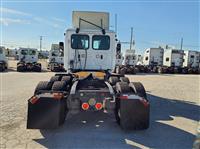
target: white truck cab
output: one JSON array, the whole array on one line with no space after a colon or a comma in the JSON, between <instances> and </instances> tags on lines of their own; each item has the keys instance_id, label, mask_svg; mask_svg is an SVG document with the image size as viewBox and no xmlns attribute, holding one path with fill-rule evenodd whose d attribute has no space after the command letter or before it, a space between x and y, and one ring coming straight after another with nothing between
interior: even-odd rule
<instances>
[{"instance_id":1,"label":"white truck cab","mask_svg":"<svg viewBox=\"0 0 200 149\"><path fill-rule=\"evenodd\" d=\"M128 65L135 66L137 62L137 57L135 53L135 50L133 50L127 49L125 53L125 65Z\"/></svg>"},{"instance_id":2,"label":"white truck cab","mask_svg":"<svg viewBox=\"0 0 200 149\"><path fill-rule=\"evenodd\" d=\"M198 68L200 60L200 52L199 51L195 51L187 50L189 51L184 51L183 68L184 67Z\"/></svg>"},{"instance_id":3,"label":"white truck cab","mask_svg":"<svg viewBox=\"0 0 200 149\"><path fill-rule=\"evenodd\" d=\"M166 50L164 53L163 60L163 64L164 66L173 67L182 67L183 65L183 58L184 52L183 50L175 49L168 49L170 50Z\"/></svg>"},{"instance_id":4,"label":"white truck cab","mask_svg":"<svg viewBox=\"0 0 200 149\"><path fill-rule=\"evenodd\" d=\"M158 48L150 48L146 49L144 55L143 60L143 64L146 66L162 66L163 64L163 59L164 49L160 47Z\"/></svg>"},{"instance_id":5,"label":"white truck cab","mask_svg":"<svg viewBox=\"0 0 200 149\"><path fill-rule=\"evenodd\" d=\"M59 44L52 44L51 47L51 49L49 53L48 68L49 69L52 71L58 72L60 71L64 71L64 53L63 49L60 48Z\"/></svg>"},{"instance_id":6,"label":"white truck cab","mask_svg":"<svg viewBox=\"0 0 200 149\"><path fill-rule=\"evenodd\" d=\"M68 29L66 30L65 37L64 60L64 66L67 71L72 70L70 71L83 70L113 70L115 66L116 58L116 47L117 43L115 35L115 32L108 29L109 25L108 16L109 14L105 13L101 13L91 12L73 12L73 22L74 28Z\"/></svg>"},{"instance_id":7,"label":"white truck cab","mask_svg":"<svg viewBox=\"0 0 200 149\"><path fill-rule=\"evenodd\" d=\"M38 53L37 49L31 48L19 48L18 53L19 62L17 64L17 71L21 71L19 72L26 71L33 71L40 72L41 70L41 65L42 64L38 63Z\"/></svg>"},{"instance_id":8,"label":"white truck cab","mask_svg":"<svg viewBox=\"0 0 200 149\"><path fill-rule=\"evenodd\" d=\"M5 54L5 47L1 46L0 47L0 72L3 71L5 71L8 67L8 61Z\"/></svg>"},{"instance_id":9,"label":"white truck cab","mask_svg":"<svg viewBox=\"0 0 200 149\"><path fill-rule=\"evenodd\" d=\"M37 49L29 48L19 48L18 53L19 57L19 61L22 62L29 63L33 63L38 61L38 53Z\"/></svg>"}]
</instances>

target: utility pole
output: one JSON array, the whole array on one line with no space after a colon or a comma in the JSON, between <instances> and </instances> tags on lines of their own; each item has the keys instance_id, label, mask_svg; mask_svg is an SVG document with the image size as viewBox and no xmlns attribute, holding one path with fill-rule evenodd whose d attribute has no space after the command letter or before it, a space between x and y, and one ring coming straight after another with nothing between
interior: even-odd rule
<instances>
[{"instance_id":1,"label":"utility pole","mask_svg":"<svg viewBox=\"0 0 200 149\"><path fill-rule=\"evenodd\" d=\"M183 38L181 38L181 49L182 51L183 43Z\"/></svg>"},{"instance_id":2,"label":"utility pole","mask_svg":"<svg viewBox=\"0 0 200 149\"><path fill-rule=\"evenodd\" d=\"M133 27L131 27L131 34L130 47L130 51L132 48L132 44L133 40L132 42L133 34Z\"/></svg>"},{"instance_id":3,"label":"utility pole","mask_svg":"<svg viewBox=\"0 0 200 149\"><path fill-rule=\"evenodd\" d=\"M44 36L40 36L40 52L42 49L42 40Z\"/></svg>"}]
</instances>

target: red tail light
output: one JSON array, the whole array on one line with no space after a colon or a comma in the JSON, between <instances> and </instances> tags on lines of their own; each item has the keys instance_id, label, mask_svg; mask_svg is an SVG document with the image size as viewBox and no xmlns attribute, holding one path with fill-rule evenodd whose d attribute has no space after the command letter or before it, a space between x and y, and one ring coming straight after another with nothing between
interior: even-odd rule
<instances>
[{"instance_id":1,"label":"red tail light","mask_svg":"<svg viewBox=\"0 0 200 149\"><path fill-rule=\"evenodd\" d=\"M140 100L145 107L148 107L149 106L149 102L143 98L141 99Z\"/></svg>"},{"instance_id":2,"label":"red tail light","mask_svg":"<svg viewBox=\"0 0 200 149\"><path fill-rule=\"evenodd\" d=\"M38 101L38 98L35 96L33 96L30 100L31 103L34 104Z\"/></svg>"},{"instance_id":3,"label":"red tail light","mask_svg":"<svg viewBox=\"0 0 200 149\"><path fill-rule=\"evenodd\" d=\"M89 108L89 104L87 103L83 103L82 106L83 111L84 110L88 110Z\"/></svg>"},{"instance_id":4,"label":"red tail light","mask_svg":"<svg viewBox=\"0 0 200 149\"><path fill-rule=\"evenodd\" d=\"M103 106L102 105L101 103L97 103L96 102L95 107L97 110L101 110Z\"/></svg>"},{"instance_id":5,"label":"red tail light","mask_svg":"<svg viewBox=\"0 0 200 149\"><path fill-rule=\"evenodd\" d=\"M53 93L53 95L54 99L59 100L63 98L64 97L63 93Z\"/></svg>"}]
</instances>

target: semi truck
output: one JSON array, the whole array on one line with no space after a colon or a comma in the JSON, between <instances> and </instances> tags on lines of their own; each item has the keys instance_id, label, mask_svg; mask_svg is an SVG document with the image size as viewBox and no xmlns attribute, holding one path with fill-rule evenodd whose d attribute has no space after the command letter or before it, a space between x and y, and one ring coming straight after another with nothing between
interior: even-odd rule
<instances>
[{"instance_id":1,"label":"semi truck","mask_svg":"<svg viewBox=\"0 0 200 149\"><path fill-rule=\"evenodd\" d=\"M137 62L137 54L136 56L135 51L136 50L132 49L132 45L133 46L135 45L135 41L132 39L133 37L133 28L131 28L131 39L130 42L122 42L119 44L130 44L130 49L128 49L125 51L125 55L123 59L124 61L125 62L120 65L116 66L116 73L119 74L123 74L121 75L128 74L134 74L136 73L135 68L135 66Z\"/></svg>"},{"instance_id":2,"label":"semi truck","mask_svg":"<svg viewBox=\"0 0 200 149\"><path fill-rule=\"evenodd\" d=\"M158 73L182 73L183 59L184 51L179 49L168 49L164 51L163 60L163 66L159 66L158 69Z\"/></svg>"},{"instance_id":3,"label":"semi truck","mask_svg":"<svg viewBox=\"0 0 200 149\"><path fill-rule=\"evenodd\" d=\"M54 72L58 72L62 71L60 72L64 71L64 60L63 62L64 53L63 48L60 47L63 47L58 44L52 44L51 47L51 49L49 53L48 67L47 68L52 71Z\"/></svg>"},{"instance_id":4,"label":"semi truck","mask_svg":"<svg viewBox=\"0 0 200 149\"><path fill-rule=\"evenodd\" d=\"M8 61L6 57L5 51L5 47L1 46L0 47L0 72L2 72L8 69Z\"/></svg>"},{"instance_id":5,"label":"semi truck","mask_svg":"<svg viewBox=\"0 0 200 149\"><path fill-rule=\"evenodd\" d=\"M150 72L154 72L154 73L158 72L158 67L163 65L163 59L164 49L160 47L156 48L149 48L145 50L143 58L143 62L144 66L146 66L147 71Z\"/></svg>"},{"instance_id":6,"label":"semi truck","mask_svg":"<svg viewBox=\"0 0 200 149\"><path fill-rule=\"evenodd\" d=\"M185 49L183 59L183 66L182 73L188 73L193 74L191 73L197 74L199 73L199 69L200 57L200 52L198 51L192 51L190 50L186 51Z\"/></svg>"},{"instance_id":7,"label":"semi truck","mask_svg":"<svg viewBox=\"0 0 200 149\"><path fill-rule=\"evenodd\" d=\"M137 61L137 55L135 54L135 50L127 49L125 52L124 61L124 65L122 65L117 68L116 69L116 73L121 74L134 74L136 73L135 68Z\"/></svg>"},{"instance_id":8,"label":"semi truck","mask_svg":"<svg viewBox=\"0 0 200 149\"><path fill-rule=\"evenodd\" d=\"M18 58L19 62L17 64L17 71L20 72L30 71L41 72L41 63L38 63L38 53L37 49L31 48L19 48L18 51Z\"/></svg>"},{"instance_id":9,"label":"semi truck","mask_svg":"<svg viewBox=\"0 0 200 149\"><path fill-rule=\"evenodd\" d=\"M117 44L116 39L115 32L109 29L109 13L105 12L94 12L74 11L72 15L73 27L67 29L64 35L65 36L64 51L64 67L67 72L54 74L49 81L43 81L39 82L35 89L34 94L28 100L27 129L50 129L59 127L60 125L64 124L65 120L67 114L77 114L80 112L98 112L113 113L116 119L116 121L123 130L137 130L146 129L149 127L150 115L150 105L144 86L139 82L131 82L128 78L123 75L116 74L112 72L115 67L116 57L116 48Z\"/></svg>"}]
</instances>

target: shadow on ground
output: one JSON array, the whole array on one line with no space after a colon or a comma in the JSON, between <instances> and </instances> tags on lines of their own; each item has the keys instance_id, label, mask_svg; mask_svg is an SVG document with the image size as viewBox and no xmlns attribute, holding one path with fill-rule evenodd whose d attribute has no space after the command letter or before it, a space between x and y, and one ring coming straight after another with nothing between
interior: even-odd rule
<instances>
[{"instance_id":1,"label":"shadow on ground","mask_svg":"<svg viewBox=\"0 0 200 149\"><path fill-rule=\"evenodd\" d=\"M175 127L158 122L160 120L172 120L171 116L178 116L186 118L197 121L199 120L200 112L200 107L194 104L187 102L169 99L166 99L149 94L148 97L150 99L151 107L151 121L150 128L146 130L141 131L137 131L125 132L116 124L115 120L114 115L110 114L110 115L102 113L80 113L74 116L69 115L65 122L63 126L55 130L43 131L41 129L41 132L44 137L43 139L35 139L33 140L47 148L114 148L112 149L121 148L150 148L175 149L179 148L184 149L192 148L192 145L195 138L195 135L182 130Z\"/></svg>"}]
</instances>

